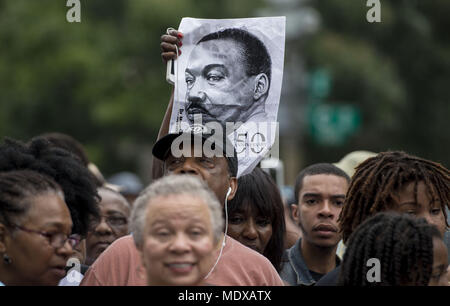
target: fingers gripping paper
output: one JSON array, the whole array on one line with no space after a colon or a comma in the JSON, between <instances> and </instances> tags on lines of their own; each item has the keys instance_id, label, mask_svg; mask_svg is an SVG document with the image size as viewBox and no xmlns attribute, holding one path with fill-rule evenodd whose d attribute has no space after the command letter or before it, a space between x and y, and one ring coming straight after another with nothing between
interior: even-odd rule
<instances>
[{"instance_id":1,"label":"fingers gripping paper","mask_svg":"<svg viewBox=\"0 0 450 306\"><path fill-rule=\"evenodd\" d=\"M202 130L205 126L213 130L221 129L235 147L238 159L238 176L251 172L263 157L269 154L278 154L274 145L278 131L277 116L282 84L285 41L285 17L266 17L264 18L229 19L214 20L206 19L183 18L178 30L184 33L182 55L178 57L175 74L175 85L174 102L169 132Z\"/></svg>"}]
</instances>

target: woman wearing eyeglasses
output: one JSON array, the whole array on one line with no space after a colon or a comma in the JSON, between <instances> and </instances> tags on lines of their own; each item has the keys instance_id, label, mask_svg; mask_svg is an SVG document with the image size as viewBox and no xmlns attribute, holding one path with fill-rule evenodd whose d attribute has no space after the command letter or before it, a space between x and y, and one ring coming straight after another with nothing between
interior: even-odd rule
<instances>
[{"instance_id":1,"label":"woman wearing eyeglasses","mask_svg":"<svg viewBox=\"0 0 450 306\"><path fill-rule=\"evenodd\" d=\"M20 283L26 285L41 284L42 277L47 278L49 274L42 274L47 267L46 259L51 268L51 275L56 274L58 279L66 274L60 269L73 265L75 258L75 267L70 270L77 269L76 257L67 261L67 254L74 256L73 248L77 246L79 237L71 234L77 234L85 237L88 230L88 223L91 216L99 216L97 204L99 199L94 179L88 168L83 165L80 160L68 151L56 147L44 139L33 139L26 143L7 138L0 145L0 173L7 175L15 171L34 171L42 177L24 185L28 188L20 188L19 184L11 185L11 178L3 179L5 194L0 196L0 225L2 225L0 233L0 281L7 285L11 283L8 278L4 281L6 276L28 271ZM34 187L38 182L42 183L46 182L49 187L43 188L46 192L41 192L40 188ZM70 278L70 283L76 285L77 278ZM42 282L42 284L55 284L53 277L51 282ZM17 247L17 249L8 249L7 240L9 245ZM52 251L58 255L54 260ZM53 179L53 185L47 182ZM19 237L29 240L22 241ZM23 241L24 245L18 243Z\"/></svg>"},{"instance_id":2,"label":"woman wearing eyeglasses","mask_svg":"<svg viewBox=\"0 0 450 306\"><path fill-rule=\"evenodd\" d=\"M86 264L91 265L109 245L119 238L128 234L128 220L130 213L130 206L126 199L119 193L109 188L102 187L97 190L102 200L99 202L100 218L92 218L89 224L89 228L86 240Z\"/></svg>"},{"instance_id":3,"label":"woman wearing eyeglasses","mask_svg":"<svg viewBox=\"0 0 450 306\"><path fill-rule=\"evenodd\" d=\"M21 171L0 172L0 282L6 285L57 285L60 279L66 275L65 269L67 260L73 254L73 247L79 243L80 237L76 235L71 235L72 229L72 220L61 189L51 178L29 170L19 170Z\"/></svg>"}]
</instances>

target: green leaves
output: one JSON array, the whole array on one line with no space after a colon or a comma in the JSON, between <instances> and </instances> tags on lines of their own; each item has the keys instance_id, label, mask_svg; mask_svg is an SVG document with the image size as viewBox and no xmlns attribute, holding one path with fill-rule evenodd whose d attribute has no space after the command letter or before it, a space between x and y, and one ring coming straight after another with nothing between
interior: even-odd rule
<instances>
[{"instance_id":1,"label":"green leaves","mask_svg":"<svg viewBox=\"0 0 450 306\"><path fill-rule=\"evenodd\" d=\"M165 80L165 68L160 55L160 37L168 26L177 27L183 16L191 16L211 18L248 16L254 4L245 2L178 0L114 0L81 0L81 23L70 23L66 21L66 1L42 0L37 1L21 0L0 0L0 137L8 136L26 140L43 132L56 131L70 134L85 145L92 160L107 176L117 171L128 170L138 172L144 178L150 171L151 147L156 139L170 96L170 87Z\"/></svg>"}]
</instances>

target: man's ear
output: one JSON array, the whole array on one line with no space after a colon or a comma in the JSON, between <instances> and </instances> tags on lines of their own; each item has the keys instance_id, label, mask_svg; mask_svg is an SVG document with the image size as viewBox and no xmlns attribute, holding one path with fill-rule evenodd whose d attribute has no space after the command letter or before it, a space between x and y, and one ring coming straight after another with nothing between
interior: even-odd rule
<instances>
[{"instance_id":1,"label":"man's ear","mask_svg":"<svg viewBox=\"0 0 450 306\"><path fill-rule=\"evenodd\" d=\"M238 182L236 177L231 177L229 181L230 185L231 191L228 196L227 199L227 201L229 201L233 199L237 190L238 186Z\"/></svg>"},{"instance_id":2,"label":"man's ear","mask_svg":"<svg viewBox=\"0 0 450 306\"><path fill-rule=\"evenodd\" d=\"M254 100L257 100L263 96L268 92L270 85L269 79L265 73L259 73L255 78L254 96Z\"/></svg>"},{"instance_id":3,"label":"man's ear","mask_svg":"<svg viewBox=\"0 0 450 306\"><path fill-rule=\"evenodd\" d=\"M299 219L300 221L299 214L300 210L299 209L298 204L292 204L290 205L292 216L294 220L297 225L299 224Z\"/></svg>"}]
</instances>

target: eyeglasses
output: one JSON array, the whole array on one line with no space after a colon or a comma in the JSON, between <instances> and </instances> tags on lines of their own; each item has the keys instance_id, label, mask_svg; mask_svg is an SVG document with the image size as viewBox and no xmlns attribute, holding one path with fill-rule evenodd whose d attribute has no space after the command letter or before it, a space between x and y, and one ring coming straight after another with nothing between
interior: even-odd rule
<instances>
[{"instance_id":1,"label":"eyeglasses","mask_svg":"<svg viewBox=\"0 0 450 306\"><path fill-rule=\"evenodd\" d=\"M60 248L64 246L67 241L68 241L71 247L73 248L77 246L80 242L81 240L81 236L77 234L73 234L69 236L66 235L62 233L53 233L55 234L45 232L28 229L24 227L17 225L13 224L13 227L20 230L30 233L33 233L38 234L48 239L50 245L55 248Z\"/></svg>"},{"instance_id":2,"label":"eyeglasses","mask_svg":"<svg viewBox=\"0 0 450 306\"><path fill-rule=\"evenodd\" d=\"M126 217L120 216L103 216L99 218L92 218L89 223L89 231L94 231L101 222L103 218L108 225L109 226L114 229L115 228L121 227L127 225L128 221Z\"/></svg>"}]
</instances>

